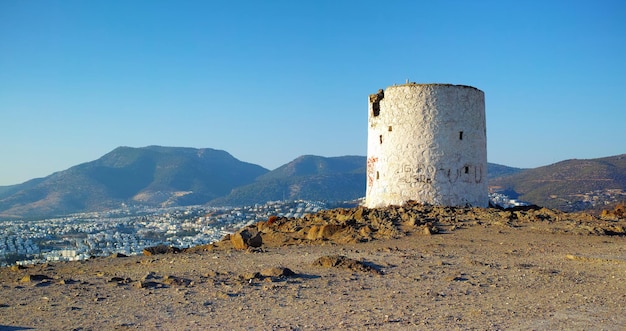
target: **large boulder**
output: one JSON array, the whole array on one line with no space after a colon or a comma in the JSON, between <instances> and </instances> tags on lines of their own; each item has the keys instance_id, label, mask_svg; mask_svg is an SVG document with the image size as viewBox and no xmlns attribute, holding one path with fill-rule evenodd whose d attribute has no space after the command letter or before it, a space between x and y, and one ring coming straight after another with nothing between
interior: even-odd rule
<instances>
[{"instance_id":1,"label":"large boulder","mask_svg":"<svg viewBox=\"0 0 626 331\"><path fill-rule=\"evenodd\" d=\"M260 232L255 228L248 227L241 230L235 233L230 235L230 240L234 248L239 249L246 249L250 247L254 248L262 246L262 238Z\"/></svg>"}]
</instances>

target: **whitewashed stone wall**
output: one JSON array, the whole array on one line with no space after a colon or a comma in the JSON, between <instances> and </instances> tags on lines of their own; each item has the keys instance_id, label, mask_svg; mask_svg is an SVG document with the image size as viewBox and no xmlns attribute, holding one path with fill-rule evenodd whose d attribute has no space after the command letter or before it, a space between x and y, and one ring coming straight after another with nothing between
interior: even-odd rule
<instances>
[{"instance_id":1,"label":"whitewashed stone wall","mask_svg":"<svg viewBox=\"0 0 626 331\"><path fill-rule=\"evenodd\" d=\"M409 83L390 87L369 97L366 206L371 208L392 205L400 205L409 200L436 205L488 207L486 135L484 92L471 86L443 84L421 84Z\"/></svg>"}]
</instances>

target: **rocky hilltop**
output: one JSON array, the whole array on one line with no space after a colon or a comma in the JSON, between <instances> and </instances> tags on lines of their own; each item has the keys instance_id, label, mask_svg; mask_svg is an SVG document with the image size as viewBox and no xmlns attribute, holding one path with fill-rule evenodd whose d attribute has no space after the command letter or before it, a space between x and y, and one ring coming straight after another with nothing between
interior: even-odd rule
<instances>
[{"instance_id":1,"label":"rocky hilltop","mask_svg":"<svg viewBox=\"0 0 626 331\"><path fill-rule=\"evenodd\" d=\"M626 222L622 207L603 213L601 218L579 213L567 213L536 207L510 210L438 207L409 203L403 206L374 209L362 208L329 210L297 219L273 217L244 228L216 243L187 249L168 247L147 247L143 256L114 256L89 260L0 269L0 329L91 330L95 329L128 330L155 329L181 330L230 329L318 330L341 329L620 329L626 322Z\"/></svg>"},{"instance_id":2,"label":"rocky hilltop","mask_svg":"<svg viewBox=\"0 0 626 331\"><path fill-rule=\"evenodd\" d=\"M220 248L230 248L245 249L259 247L278 247L286 245L319 244L333 243L338 244L352 244L366 242L378 239L396 239L412 235L428 235L453 232L457 229L473 226L496 226L512 228L531 226L533 230L564 234L589 235L609 235L626 236L626 222L620 220L623 206L616 207L615 212L605 212L602 218L584 213L568 213L536 206L529 206L510 209L447 207L433 206L410 202L402 206L370 209L365 207L332 209L299 218L272 217L266 221L259 222L246 227L216 243L192 248L191 251Z\"/></svg>"}]
</instances>

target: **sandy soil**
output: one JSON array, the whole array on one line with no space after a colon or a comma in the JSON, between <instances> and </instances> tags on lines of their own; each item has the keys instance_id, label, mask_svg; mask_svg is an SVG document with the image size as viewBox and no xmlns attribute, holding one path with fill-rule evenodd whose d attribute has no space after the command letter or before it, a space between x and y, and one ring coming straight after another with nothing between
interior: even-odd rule
<instances>
[{"instance_id":1,"label":"sandy soil","mask_svg":"<svg viewBox=\"0 0 626 331\"><path fill-rule=\"evenodd\" d=\"M328 241L251 250L217 249L187 253L144 256L99 258L86 261L38 265L24 269L0 268L0 330L204 330L208 329L249 330L332 330L336 329L421 330L624 330L626 322L626 235L580 235L551 230L559 224L521 224L512 226L498 222L487 224L475 223L460 227L440 226L438 234L429 235L416 231L402 238L377 240L361 243L336 244ZM329 256L336 258L321 264L318 259Z\"/></svg>"}]
</instances>

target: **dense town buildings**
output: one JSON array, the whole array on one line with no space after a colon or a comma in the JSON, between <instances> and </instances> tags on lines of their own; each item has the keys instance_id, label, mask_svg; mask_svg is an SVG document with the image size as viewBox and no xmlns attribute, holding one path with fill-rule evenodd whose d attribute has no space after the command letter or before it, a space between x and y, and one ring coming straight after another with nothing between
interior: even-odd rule
<instances>
[{"instance_id":1,"label":"dense town buildings","mask_svg":"<svg viewBox=\"0 0 626 331\"><path fill-rule=\"evenodd\" d=\"M219 240L226 234L251 223L264 220L273 215L287 217L298 217L328 208L327 203L314 201L277 201L259 205L232 208L196 206L157 209L115 210L102 213L86 213L51 219L20 221L4 221L0 223L0 264L30 264L51 261L69 261L86 259L92 256L103 256L119 253L127 255L140 254L144 248L161 244L175 246L181 248L205 244Z\"/></svg>"}]
</instances>

